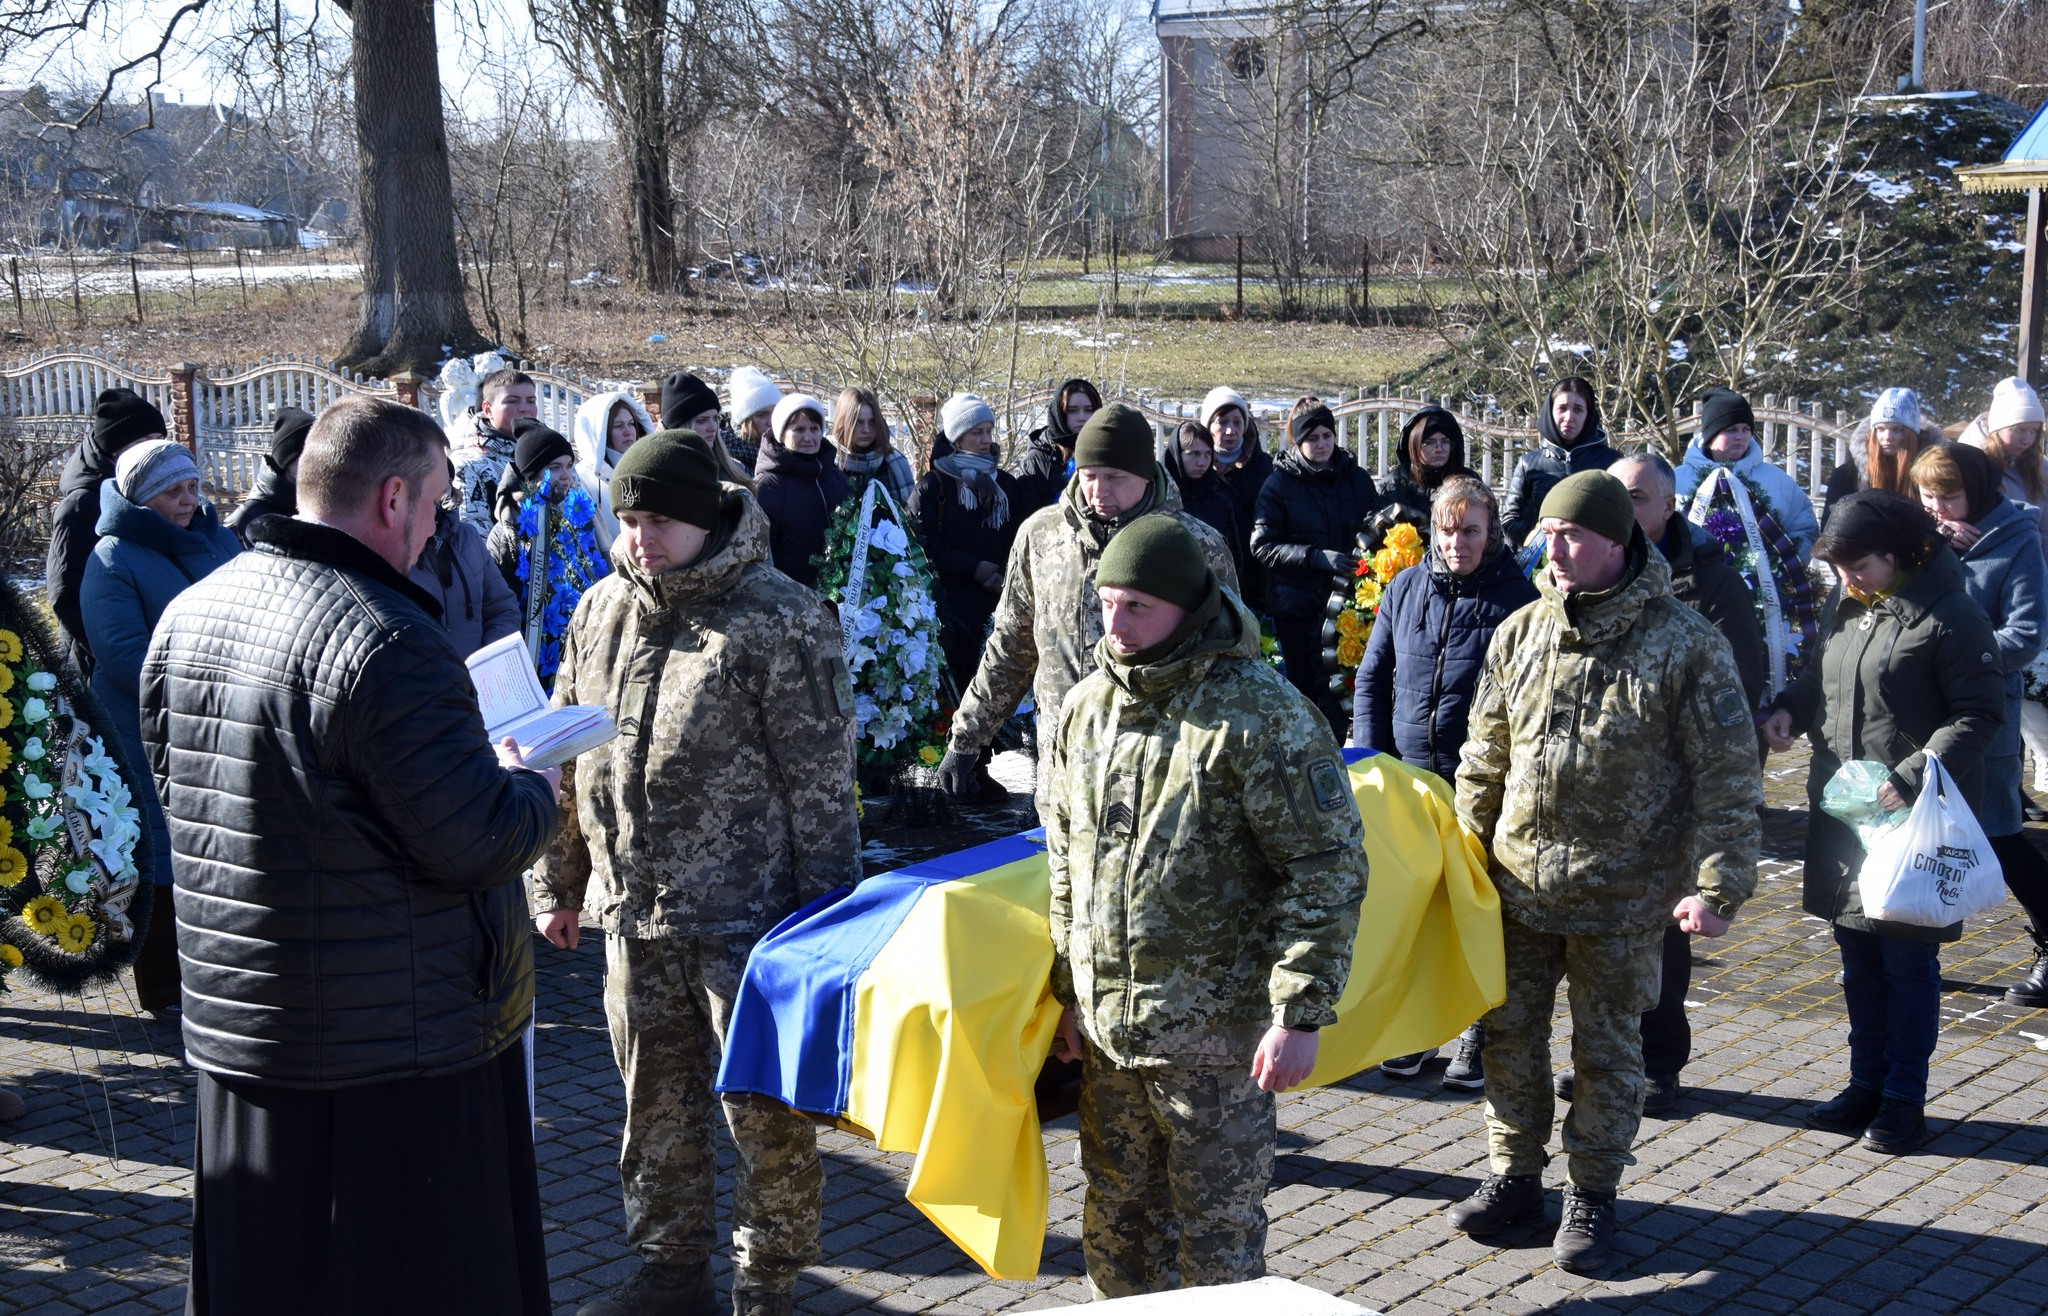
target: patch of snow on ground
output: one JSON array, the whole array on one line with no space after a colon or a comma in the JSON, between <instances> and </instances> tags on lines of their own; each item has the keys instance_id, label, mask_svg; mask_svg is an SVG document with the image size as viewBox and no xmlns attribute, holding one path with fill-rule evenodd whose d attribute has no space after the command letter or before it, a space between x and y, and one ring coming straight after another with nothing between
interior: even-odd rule
<instances>
[{"instance_id":1,"label":"patch of snow on ground","mask_svg":"<svg viewBox=\"0 0 2048 1316\"><path fill-rule=\"evenodd\" d=\"M1872 171L1861 171L1851 176L1855 181L1864 183L1872 197L1887 204L1894 204L1915 192L1910 183L1892 181Z\"/></svg>"}]
</instances>

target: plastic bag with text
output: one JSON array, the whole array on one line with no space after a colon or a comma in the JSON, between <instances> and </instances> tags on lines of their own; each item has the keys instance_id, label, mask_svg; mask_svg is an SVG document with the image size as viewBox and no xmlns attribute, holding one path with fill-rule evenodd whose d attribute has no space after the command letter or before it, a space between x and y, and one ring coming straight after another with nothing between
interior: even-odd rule
<instances>
[{"instance_id":1,"label":"plastic bag with text","mask_svg":"<svg viewBox=\"0 0 2048 1316\"><path fill-rule=\"evenodd\" d=\"M1982 828L1936 755L1928 754L1921 793L1905 823L1869 848L1857 879L1866 917L1929 928L1947 927L1994 908L2005 896L2001 869Z\"/></svg>"}]
</instances>

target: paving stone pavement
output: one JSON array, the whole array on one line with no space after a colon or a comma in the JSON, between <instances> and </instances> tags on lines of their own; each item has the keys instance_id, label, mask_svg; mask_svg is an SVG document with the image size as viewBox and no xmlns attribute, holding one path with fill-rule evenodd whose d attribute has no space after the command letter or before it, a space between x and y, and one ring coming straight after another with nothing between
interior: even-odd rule
<instances>
[{"instance_id":1,"label":"paving stone pavement","mask_svg":"<svg viewBox=\"0 0 2048 1316\"><path fill-rule=\"evenodd\" d=\"M2048 1015L2005 1006L1999 994L2027 958L2025 927L2009 904L1943 953L1945 999L1929 1109L1940 1135L1917 1155L1889 1158L1803 1126L1803 1108L1846 1082L1846 1034L1829 931L1797 912L1804 758L1773 759L1760 894L1726 938L1698 945L1690 1006L1696 1046L1677 1117L1647 1120L1620 1209L1622 1263L1605 1279L1574 1277L1550 1265L1548 1224L1489 1246L1457 1235L1441 1214L1485 1173L1479 1101L1439 1086L1440 1066L1408 1081L1367 1073L1338 1086L1281 1099L1282 1152L1269 1200L1271 1270L1395 1316L1458 1312L1969 1313L2043 1313L2048 1299ZM0 1312L120 1314L178 1310L183 1300L194 1084L168 1031L142 1020L118 987L63 999L25 989L0 999L0 1079L25 1093L31 1113L0 1133ZM902 1199L909 1162L833 1130L823 1133L828 1199L823 1261L802 1282L800 1311L977 1313L1085 1302L1077 1232L1082 1196L1071 1117L1045 1131L1054 1194L1042 1278L1032 1283L989 1281ZM594 935L577 952L539 951L538 1141L555 1301L565 1315L634 1265L624 1252L615 1165L620 1094L601 1015L602 950ZM945 830L882 830L868 856L878 869L1017 828L1021 812L959 816ZM1030 769L1006 754L997 774L1021 787Z\"/></svg>"}]
</instances>

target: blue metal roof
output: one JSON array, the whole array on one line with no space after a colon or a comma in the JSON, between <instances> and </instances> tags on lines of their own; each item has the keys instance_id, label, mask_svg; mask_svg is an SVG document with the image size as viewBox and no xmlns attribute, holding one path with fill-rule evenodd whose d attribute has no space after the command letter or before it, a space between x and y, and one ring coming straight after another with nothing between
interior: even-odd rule
<instances>
[{"instance_id":1,"label":"blue metal roof","mask_svg":"<svg viewBox=\"0 0 2048 1316\"><path fill-rule=\"evenodd\" d=\"M2033 116L2014 141L2002 158L2003 163L2048 164L2048 104L2044 104Z\"/></svg>"}]
</instances>

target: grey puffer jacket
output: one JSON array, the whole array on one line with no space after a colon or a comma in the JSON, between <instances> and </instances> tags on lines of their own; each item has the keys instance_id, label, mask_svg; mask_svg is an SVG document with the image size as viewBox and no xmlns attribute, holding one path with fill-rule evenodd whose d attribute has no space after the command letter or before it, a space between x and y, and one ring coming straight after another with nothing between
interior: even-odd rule
<instances>
[{"instance_id":1,"label":"grey puffer jacket","mask_svg":"<svg viewBox=\"0 0 2048 1316\"><path fill-rule=\"evenodd\" d=\"M521 614L520 604L487 550L485 540L453 509L445 506L437 513L436 530L407 578L439 602L442 622L458 655L466 660L481 648L519 629Z\"/></svg>"},{"instance_id":2,"label":"grey puffer jacket","mask_svg":"<svg viewBox=\"0 0 2048 1316\"><path fill-rule=\"evenodd\" d=\"M532 1012L531 935L518 877L543 851L554 831L556 804L543 776L497 763L466 672L423 593L357 539L313 522L267 517L250 526L253 548L179 595L159 621L142 669L142 737L171 828L187 1057L196 1068L282 1087L323 1090L461 1072L518 1043Z\"/></svg>"}]
</instances>

